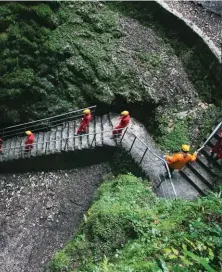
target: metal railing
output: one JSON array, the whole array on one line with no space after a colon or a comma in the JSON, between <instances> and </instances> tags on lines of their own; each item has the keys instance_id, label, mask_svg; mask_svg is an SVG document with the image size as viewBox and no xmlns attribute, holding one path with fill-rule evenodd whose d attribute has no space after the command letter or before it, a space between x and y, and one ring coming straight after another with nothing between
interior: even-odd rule
<instances>
[{"instance_id":1,"label":"metal railing","mask_svg":"<svg viewBox=\"0 0 222 272\"><path fill-rule=\"evenodd\" d=\"M21 144L18 146L6 148L5 147L4 152L2 156L4 158L9 158L11 154L14 158L16 158L16 154L20 156L17 158L23 157L23 155L28 155L43 154L47 154L47 151L50 151L49 146L54 143L61 143L61 139L57 139L59 140L54 140L38 142L32 144L32 149L29 150L31 151L25 151L26 146L25 144ZM69 137L63 138L62 140L64 143L64 145L61 145L61 147L59 151L67 151L68 149L68 142L71 138L72 139L84 137L94 136L90 144L89 142L89 146L92 147L92 146L95 141L96 135L101 134L102 132L101 130L100 132L88 133L89 134L80 135L76 135ZM40 153L37 148L38 146L42 146L41 151ZM109 132L113 132L111 131L102 131L104 132L102 133ZM53 152L48 152L51 153Z\"/></svg>"},{"instance_id":2,"label":"metal railing","mask_svg":"<svg viewBox=\"0 0 222 272\"><path fill-rule=\"evenodd\" d=\"M89 133L82 135L75 135L61 139L55 140L49 140L33 143L33 149L27 152L25 149L26 145L21 142L18 146L6 148L4 150L4 154L1 156L4 161L10 158L15 159L27 157L33 155L50 154L63 151L67 151L69 148L69 142L71 139L74 144L76 138L87 137L87 139L92 138L88 142L88 146L89 148L93 147L93 143L96 147L96 137L99 133L101 135L108 134L112 134L113 130L102 130L98 132ZM141 164L145 157L148 152L154 156L160 161L164 163L169 175L169 179L172 186L175 197L177 196L174 186L172 182L171 176L168 165L165 160L156 154L150 149L148 145L143 142L136 134L130 131L129 132L128 126L124 131L121 138L119 140L119 144L121 144L126 134L126 133L130 133L134 135L134 139L128 151L131 152L136 140L138 140L142 143L145 149L138 164ZM60 149L58 151L55 147L54 151L50 149L50 145L58 143L56 142L61 143ZM123 129L118 129L121 130Z\"/></svg>"},{"instance_id":3,"label":"metal railing","mask_svg":"<svg viewBox=\"0 0 222 272\"><path fill-rule=\"evenodd\" d=\"M220 122L215 128L206 140L202 145L197 151L198 152L202 150L205 146L217 132L220 128L221 126L222 128L222 122Z\"/></svg>"},{"instance_id":4,"label":"metal railing","mask_svg":"<svg viewBox=\"0 0 222 272\"><path fill-rule=\"evenodd\" d=\"M5 139L17 137L24 136L24 132L27 130L31 130L33 132L47 131L54 127L63 126L64 126L65 123L70 121L75 120L83 116L83 113L82 113L84 109L80 109L78 110L69 112L51 117L25 123L12 126L4 128L5 129L0 129L0 138ZM91 107L86 107L90 109L92 114L96 111L96 106L89 106Z\"/></svg>"},{"instance_id":5,"label":"metal railing","mask_svg":"<svg viewBox=\"0 0 222 272\"><path fill-rule=\"evenodd\" d=\"M158 159L157 161L153 160L158 166L162 166L160 164L160 162L165 165L166 170L168 174L170 184L171 184L175 198L177 198L177 194L173 183L172 180L171 175L168 164L167 163L164 159L152 151L150 147L138 136L127 127L124 132L122 137L120 141L121 144L124 138L127 133L133 135L133 139L130 147L128 151L131 152L136 141L137 139L144 147L144 151L140 154L137 152L141 157L139 164L141 164L147 154L148 153ZM165 194L164 191L164 187L163 189L162 183L165 179L165 173L161 173L162 178L159 177L160 181L159 179L160 183L158 185L162 186L163 193ZM160 168L161 170L161 167Z\"/></svg>"}]
</instances>

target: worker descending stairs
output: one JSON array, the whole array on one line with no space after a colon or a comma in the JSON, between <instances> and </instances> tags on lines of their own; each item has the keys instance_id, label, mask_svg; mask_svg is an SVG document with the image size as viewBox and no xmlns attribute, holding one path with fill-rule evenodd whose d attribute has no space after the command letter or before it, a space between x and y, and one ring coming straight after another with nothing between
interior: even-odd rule
<instances>
[{"instance_id":1,"label":"worker descending stairs","mask_svg":"<svg viewBox=\"0 0 222 272\"><path fill-rule=\"evenodd\" d=\"M25 131L25 133L27 136L27 138L25 142L25 152L30 152L33 147L34 140L35 138L34 139L34 134L30 131Z\"/></svg>"},{"instance_id":2,"label":"worker descending stairs","mask_svg":"<svg viewBox=\"0 0 222 272\"><path fill-rule=\"evenodd\" d=\"M192 162L196 160L197 158L197 152L193 152L195 153L192 155L188 153L190 150L190 146L188 145L183 144L181 147L181 152L179 153L174 154L173 156L165 155L165 158L168 164L171 175L175 169L181 170L188 162ZM165 176L168 177L168 172L166 172Z\"/></svg>"},{"instance_id":3,"label":"worker descending stairs","mask_svg":"<svg viewBox=\"0 0 222 272\"><path fill-rule=\"evenodd\" d=\"M210 167L212 166L213 160L212 160L214 156L214 154L216 154L216 158L215 156L214 160L218 161L216 160L222 159L222 129L219 134L219 138L220 137L217 141L215 145L213 147L211 151L211 158Z\"/></svg>"},{"instance_id":4,"label":"worker descending stairs","mask_svg":"<svg viewBox=\"0 0 222 272\"><path fill-rule=\"evenodd\" d=\"M79 127L77 131L77 134L87 133L88 128L89 124L92 119L92 117L90 109L88 109L88 108L83 111L84 116L81 121Z\"/></svg>"},{"instance_id":5,"label":"worker descending stairs","mask_svg":"<svg viewBox=\"0 0 222 272\"><path fill-rule=\"evenodd\" d=\"M121 116L118 118L120 121L120 123L114 128L113 132L113 136L110 138L120 137L122 134L123 129L128 126L128 125L130 121L130 117L129 112L125 110L126 111L121 112Z\"/></svg>"}]
</instances>

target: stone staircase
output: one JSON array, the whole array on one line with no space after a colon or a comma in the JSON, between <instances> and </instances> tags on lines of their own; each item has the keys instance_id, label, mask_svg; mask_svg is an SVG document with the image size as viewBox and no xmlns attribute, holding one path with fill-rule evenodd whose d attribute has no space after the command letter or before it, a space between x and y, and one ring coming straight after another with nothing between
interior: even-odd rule
<instances>
[{"instance_id":1,"label":"stone staircase","mask_svg":"<svg viewBox=\"0 0 222 272\"><path fill-rule=\"evenodd\" d=\"M33 157L42 155L59 153L63 151L70 151L86 149L93 148L96 146L102 146L104 145L115 146L116 142L110 138L113 129L112 124L108 115L104 115L102 116L98 116L93 118L89 126L88 134L79 136L80 135L75 135L80 122L80 119L69 121L62 124L62 125L51 128L49 131L44 132L40 132L34 133L35 137L34 147L31 152L25 153L25 147L24 143L26 139L25 132L23 137L15 137L8 139L3 142L3 155L0 156L0 162L18 159L29 156Z\"/></svg>"},{"instance_id":2,"label":"stone staircase","mask_svg":"<svg viewBox=\"0 0 222 272\"><path fill-rule=\"evenodd\" d=\"M180 175L192 185L195 190L200 194L198 195L204 196L206 195L208 191L212 190L215 186L218 179L218 177L222 172L222 165L217 161L213 161L213 164L211 168L209 164L212 160L213 159L209 156L211 155L211 150L214 145L219 138L218 134L220 129L218 129L217 133L208 141L205 147L199 152L198 157L196 161L188 164L185 168L180 171ZM222 180L221 183L222 185Z\"/></svg>"},{"instance_id":3,"label":"stone staircase","mask_svg":"<svg viewBox=\"0 0 222 272\"><path fill-rule=\"evenodd\" d=\"M132 118L129 126L121 140L116 141L110 138L112 134L113 127L117 124L117 114L110 113L100 116L94 116L89 126L88 133L80 136L75 134L79 125L81 116L64 122L54 122L59 125L49 126L45 129L34 131L35 137L34 147L29 153L25 153L25 146L24 144L26 137L24 133L27 127L22 125L16 137L7 137L3 143L3 150L4 154L0 156L0 162L5 163L9 161L25 158L78 150L92 149L96 147L109 146L120 146L130 153L137 164L139 164L142 170L151 181L158 195L172 198L177 197L194 200L197 196L202 196L206 195L208 191L212 190L216 184L215 181L222 171L221 166L218 162L214 164L213 168L209 168L210 150L220 136L216 133L198 155L197 161L189 164L182 170L178 172L174 172L171 180L164 177L165 170L164 161L161 154L154 141L143 125L138 121Z\"/></svg>"}]
</instances>

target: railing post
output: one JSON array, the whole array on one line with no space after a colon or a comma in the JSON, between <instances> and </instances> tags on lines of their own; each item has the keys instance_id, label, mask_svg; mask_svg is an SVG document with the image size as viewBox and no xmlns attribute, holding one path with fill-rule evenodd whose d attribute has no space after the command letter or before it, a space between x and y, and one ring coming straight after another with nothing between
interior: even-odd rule
<instances>
[{"instance_id":1,"label":"railing post","mask_svg":"<svg viewBox=\"0 0 222 272\"><path fill-rule=\"evenodd\" d=\"M148 147L147 147L143 154L143 155L139 163L140 164L141 164L143 160L148 149Z\"/></svg>"},{"instance_id":2,"label":"railing post","mask_svg":"<svg viewBox=\"0 0 222 272\"><path fill-rule=\"evenodd\" d=\"M47 152L48 142L46 142L45 149L45 155Z\"/></svg>"},{"instance_id":3,"label":"railing post","mask_svg":"<svg viewBox=\"0 0 222 272\"><path fill-rule=\"evenodd\" d=\"M94 136L90 146L92 147L92 145L96 137L96 134L94 134Z\"/></svg>"},{"instance_id":4,"label":"railing post","mask_svg":"<svg viewBox=\"0 0 222 272\"><path fill-rule=\"evenodd\" d=\"M132 144L129 150L130 153L131 151L137 137L135 136L134 135L134 139Z\"/></svg>"},{"instance_id":5,"label":"railing post","mask_svg":"<svg viewBox=\"0 0 222 272\"><path fill-rule=\"evenodd\" d=\"M127 130L128 130L128 127L127 127L124 132L119 142L120 143L122 143L122 141L125 135Z\"/></svg>"},{"instance_id":6,"label":"railing post","mask_svg":"<svg viewBox=\"0 0 222 272\"><path fill-rule=\"evenodd\" d=\"M21 156L20 154L21 158L23 158L23 151L22 142L20 145L20 152ZM18 157L19 159L19 155L18 153Z\"/></svg>"},{"instance_id":7,"label":"railing post","mask_svg":"<svg viewBox=\"0 0 222 272\"><path fill-rule=\"evenodd\" d=\"M68 142L68 138L67 138L65 143L64 150L66 150Z\"/></svg>"}]
</instances>

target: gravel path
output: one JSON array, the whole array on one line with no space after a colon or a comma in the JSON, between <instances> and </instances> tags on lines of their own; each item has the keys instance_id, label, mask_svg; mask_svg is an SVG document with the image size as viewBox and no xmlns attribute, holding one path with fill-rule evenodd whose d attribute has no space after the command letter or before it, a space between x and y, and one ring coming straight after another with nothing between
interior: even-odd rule
<instances>
[{"instance_id":1,"label":"gravel path","mask_svg":"<svg viewBox=\"0 0 222 272\"><path fill-rule=\"evenodd\" d=\"M0 272L42 272L44 266L52 257L76 231L83 216L83 213L86 212L90 205L95 191L99 184L103 175L110 171L108 164L102 164L66 171L34 173L0 175L0 268Z\"/></svg>"},{"instance_id":2,"label":"gravel path","mask_svg":"<svg viewBox=\"0 0 222 272\"><path fill-rule=\"evenodd\" d=\"M222 23L221 16L217 15L216 14L209 11L208 11L200 5L197 4L192 1L173 1L161 0L167 3L171 8L182 14L184 18L189 20L191 21L202 30L204 34L210 38L217 48L221 48L221 27Z\"/></svg>"}]
</instances>

